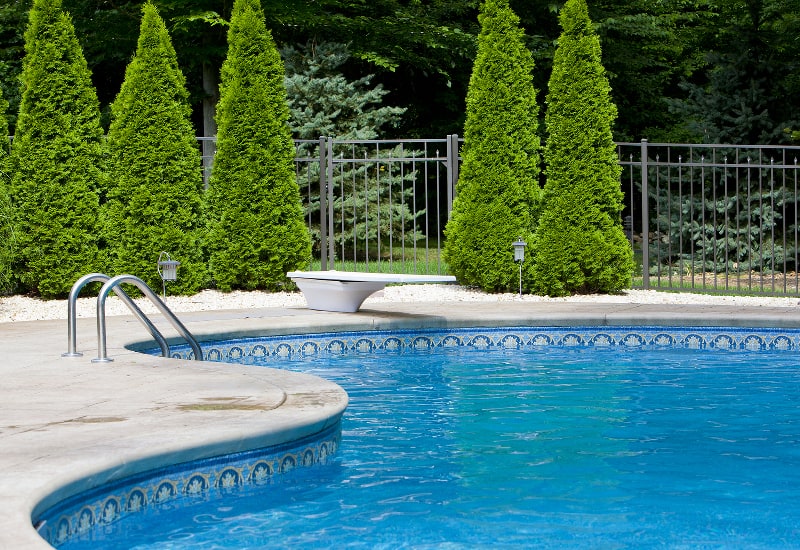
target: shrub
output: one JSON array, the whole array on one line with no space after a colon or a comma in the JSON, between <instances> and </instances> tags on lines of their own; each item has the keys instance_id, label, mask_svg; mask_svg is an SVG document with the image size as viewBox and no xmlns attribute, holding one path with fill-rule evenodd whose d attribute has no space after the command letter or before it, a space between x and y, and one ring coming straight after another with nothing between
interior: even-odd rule
<instances>
[{"instance_id":1,"label":"shrub","mask_svg":"<svg viewBox=\"0 0 800 550\"><path fill-rule=\"evenodd\" d=\"M209 266L217 287L225 291L235 288L254 289L279 289L290 283L285 272L308 265L311 255L311 240L304 222L299 190L295 180L294 165L295 149L288 124L289 112L284 84L284 67L270 33L266 28L258 0L236 0L228 33L229 52L221 70L220 95L217 114L217 151L207 197L208 230L206 244L210 257Z\"/></svg>"},{"instance_id":2,"label":"shrub","mask_svg":"<svg viewBox=\"0 0 800 550\"><path fill-rule=\"evenodd\" d=\"M539 173L536 93L532 82L533 58L525 46L518 18L509 7L507 0L485 0L480 15L481 31L478 38L478 51L468 89L462 165L451 216L445 231L446 238L444 257L451 271L461 284L477 286L487 291L515 290L518 285L518 270L514 263L512 242L520 237L530 243L536 222L541 194L538 182ZM523 285L528 286L528 276Z\"/></svg>"},{"instance_id":3,"label":"shrub","mask_svg":"<svg viewBox=\"0 0 800 550\"><path fill-rule=\"evenodd\" d=\"M109 167L109 200L106 206L106 231L114 273L132 273L156 288L162 285L157 273L156 262L161 251L169 252L173 260L181 262L178 279L169 287L180 293L195 293L207 279L200 241L201 195L203 186L200 156L190 118L189 97L166 26L153 5L148 3L143 6L143 14L136 53L127 68L124 82L111 108L112 120L108 135Z\"/></svg>"},{"instance_id":4,"label":"shrub","mask_svg":"<svg viewBox=\"0 0 800 550\"><path fill-rule=\"evenodd\" d=\"M563 30L558 43L547 97L546 128L549 135L545 148L546 182L544 194L544 207L534 239L533 288L535 292L554 296L574 293L615 292L630 285L633 268L632 250L621 225L623 197L620 187L620 169L611 130L617 111L610 98L610 89L601 60L600 43L589 18L585 0L568 0L560 13L560 20Z\"/></svg>"},{"instance_id":5,"label":"shrub","mask_svg":"<svg viewBox=\"0 0 800 550\"><path fill-rule=\"evenodd\" d=\"M25 35L25 57L23 61L21 104L10 159L12 177L10 189L16 234L13 269L24 289L38 292L45 297L65 296L74 282L83 275L99 269L98 242L98 215L99 195L103 189L103 179L100 167L103 136L99 120L99 106L89 71L69 16L62 12L60 0L35 0Z\"/></svg>"}]
</instances>

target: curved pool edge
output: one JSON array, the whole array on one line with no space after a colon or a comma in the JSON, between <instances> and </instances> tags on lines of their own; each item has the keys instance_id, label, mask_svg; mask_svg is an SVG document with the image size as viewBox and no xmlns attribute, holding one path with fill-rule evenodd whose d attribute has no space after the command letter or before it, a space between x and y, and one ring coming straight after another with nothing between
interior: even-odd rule
<instances>
[{"instance_id":1,"label":"curved pool edge","mask_svg":"<svg viewBox=\"0 0 800 550\"><path fill-rule=\"evenodd\" d=\"M61 359L66 343L66 321L3 324L0 328L0 344L6 352L0 362L0 398L5 403L0 428L0 466L5 475L0 480L0 498L6 505L0 520L0 548L48 548L30 524L32 513L87 486L82 480L97 484L129 474L134 470L159 468L158 460L174 463L177 457L234 452L268 441L300 435L292 429L313 429L340 416L346 405L346 395L338 386L310 377L278 371L228 366L222 373L218 365L153 358L124 349L144 339L143 328L132 317L109 318L109 354L116 361L101 366L90 362L96 351L94 319L80 320L78 327L78 349L86 353L81 359ZM564 303L433 303L377 304L352 314L316 312L298 308L206 312L179 315L200 340L268 334L308 333L322 331L532 324L623 324L725 326L800 327L800 309L793 307L775 308L716 306L650 306L631 304L586 304ZM214 408L219 402L243 406ZM274 407L285 393L287 400ZM300 413L306 422L296 422Z\"/></svg>"},{"instance_id":2,"label":"curved pool edge","mask_svg":"<svg viewBox=\"0 0 800 550\"><path fill-rule=\"evenodd\" d=\"M161 469L179 463L278 445L319 433L338 423L347 404L347 395L339 386L313 376L247 367L183 361L151 357L128 351L123 347L141 335L142 328L133 318L109 318L109 355L115 359L111 364L95 364L94 320L78 322L80 358L60 358L66 347L66 322L13 323L0 326L0 348L5 352L0 362L2 413L0 420L0 467L5 475L0 480L0 501L4 504L0 519L0 549L50 548L32 527L32 518L51 506L77 493L143 472Z\"/></svg>"}]
</instances>

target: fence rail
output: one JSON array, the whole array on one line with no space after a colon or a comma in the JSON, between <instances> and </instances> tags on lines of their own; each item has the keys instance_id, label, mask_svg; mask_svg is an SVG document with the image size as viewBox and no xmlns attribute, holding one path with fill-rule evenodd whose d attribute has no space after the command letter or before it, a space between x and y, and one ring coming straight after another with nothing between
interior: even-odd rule
<instances>
[{"instance_id":1,"label":"fence rail","mask_svg":"<svg viewBox=\"0 0 800 550\"><path fill-rule=\"evenodd\" d=\"M639 267L633 281L634 288L713 292L739 292L755 294L799 295L800 233L800 147L780 146L648 143L644 141L617 144L622 173L621 186L626 198L622 217ZM374 140L357 141L326 138L296 141L296 175L314 245L314 257L320 268L351 269L367 271L442 274L448 271L442 260L443 231L450 214L459 170L461 141L456 134L440 139ZM213 157L213 138L202 138L204 177L208 178ZM509 257L512 262L512 248L509 240Z\"/></svg>"}]
</instances>

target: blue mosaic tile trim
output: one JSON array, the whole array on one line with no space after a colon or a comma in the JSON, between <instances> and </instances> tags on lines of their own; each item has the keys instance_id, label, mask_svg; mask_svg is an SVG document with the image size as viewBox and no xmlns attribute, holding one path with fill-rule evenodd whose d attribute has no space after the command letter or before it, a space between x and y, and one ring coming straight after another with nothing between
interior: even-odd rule
<instances>
[{"instance_id":1,"label":"blue mosaic tile trim","mask_svg":"<svg viewBox=\"0 0 800 550\"><path fill-rule=\"evenodd\" d=\"M400 353L411 351L461 347L483 350L507 350L546 346L636 349L644 347L698 349L733 351L800 350L800 329L764 329L717 327L667 327L593 326L589 327L526 327L443 329L422 329L418 330L328 333L268 337L205 343L201 344L206 360L244 363L297 360L343 354ZM193 357L189 346L175 346L171 355L176 358L189 359ZM158 355L161 350L154 349L151 353Z\"/></svg>"},{"instance_id":2,"label":"blue mosaic tile trim","mask_svg":"<svg viewBox=\"0 0 800 550\"><path fill-rule=\"evenodd\" d=\"M34 522L41 536L52 546L57 547L77 538L91 540L110 524L151 507L178 507L184 504L271 483L280 476L298 468L324 464L338 450L341 437L341 423L320 434L286 444L176 465L154 472L147 472L70 497L44 512Z\"/></svg>"}]
</instances>

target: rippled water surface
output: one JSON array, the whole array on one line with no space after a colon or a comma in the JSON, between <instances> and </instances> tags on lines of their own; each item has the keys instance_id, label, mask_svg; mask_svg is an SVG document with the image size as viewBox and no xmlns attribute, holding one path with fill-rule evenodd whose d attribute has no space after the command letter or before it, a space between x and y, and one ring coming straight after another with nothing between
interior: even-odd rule
<instances>
[{"instance_id":1,"label":"rippled water surface","mask_svg":"<svg viewBox=\"0 0 800 550\"><path fill-rule=\"evenodd\" d=\"M153 511L112 524L100 548L495 548L500 547L579 548L777 548L800 547L800 381L795 353L676 350L616 350L548 348L519 351L424 351L291 362L285 366L334 380L346 389L352 400L344 418L341 449L328 465L295 471L290 477L258 491L175 510ZM83 548L77 542L62 548Z\"/></svg>"}]
</instances>

